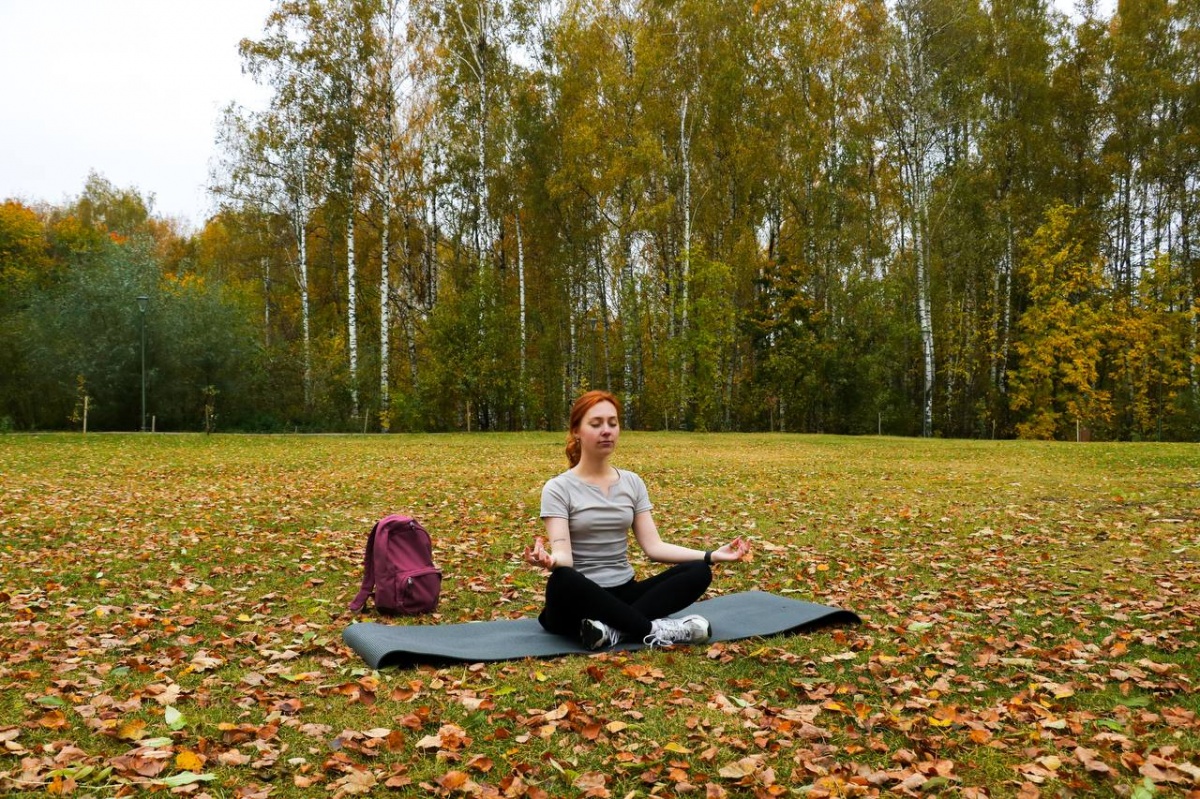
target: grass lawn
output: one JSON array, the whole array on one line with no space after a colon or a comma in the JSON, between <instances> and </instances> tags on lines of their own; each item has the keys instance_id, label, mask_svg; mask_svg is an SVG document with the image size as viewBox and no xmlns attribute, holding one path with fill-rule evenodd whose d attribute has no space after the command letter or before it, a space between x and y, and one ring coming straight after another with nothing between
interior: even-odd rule
<instances>
[{"instance_id":1,"label":"grass lawn","mask_svg":"<svg viewBox=\"0 0 1200 799\"><path fill-rule=\"evenodd\" d=\"M571 796L1200 796L1200 446L1145 444L1058 444L790 436L625 433L616 464L644 475L664 539L708 548L740 534L755 544L753 562L718 568L712 593L760 589L855 610L865 624L806 635L628 654L374 672L341 643L368 529L384 512L407 510L426 523L445 577L438 622L536 615L545 576L522 563L520 552L537 532L541 484L564 467L560 434L336 437L0 435L0 794L108 796L150 792L219 797L386 795Z\"/></svg>"}]
</instances>

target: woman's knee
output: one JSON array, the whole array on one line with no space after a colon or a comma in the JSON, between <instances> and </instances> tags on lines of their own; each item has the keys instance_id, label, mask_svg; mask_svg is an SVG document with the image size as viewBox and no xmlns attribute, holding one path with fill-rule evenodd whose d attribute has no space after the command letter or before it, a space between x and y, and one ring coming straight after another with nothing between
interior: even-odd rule
<instances>
[{"instance_id":1,"label":"woman's knee","mask_svg":"<svg viewBox=\"0 0 1200 799\"><path fill-rule=\"evenodd\" d=\"M712 571L711 566L702 561L693 561L684 564L690 574L694 574L697 579L702 579L706 584L712 581Z\"/></svg>"},{"instance_id":2,"label":"woman's knee","mask_svg":"<svg viewBox=\"0 0 1200 799\"><path fill-rule=\"evenodd\" d=\"M583 575L572 567L558 567L552 570L547 580L546 589L548 593L556 591L573 585L577 585L581 580L588 580Z\"/></svg>"},{"instance_id":3,"label":"woman's knee","mask_svg":"<svg viewBox=\"0 0 1200 799\"><path fill-rule=\"evenodd\" d=\"M568 579L571 573L578 573L571 567L560 566L551 571L547 579L547 583L556 583Z\"/></svg>"},{"instance_id":4,"label":"woman's knee","mask_svg":"<svg viewBox=\"0 0 1200 799\"><path fill-rule=\"evenodd\" d=\"M676 566L676 574L685 579L701 591L706 590L711 583L713 575L711 567L702 561L690 561Z\"/></svg>"}]
</instances>

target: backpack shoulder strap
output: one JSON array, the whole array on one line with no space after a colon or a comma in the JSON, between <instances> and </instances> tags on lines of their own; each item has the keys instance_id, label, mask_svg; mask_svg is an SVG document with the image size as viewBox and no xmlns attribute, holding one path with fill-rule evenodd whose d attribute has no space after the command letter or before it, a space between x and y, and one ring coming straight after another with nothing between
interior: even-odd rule
<instances>
[{"instance_id":1,"label":"backpack shoulder strap","mask_svg":"<svg viewBox=\"0 0 1200 799\"><path fill-rule=\"evenodd\" d=\"M356 613L362 610L365 605L367 599L373 591L375 585L374 560L373 556L376 533L379 528L379 523L375 524L368 537L364 555L364 574L360 589L358 593L349 605L349 610Z\"/></svg>"}]
</instances>

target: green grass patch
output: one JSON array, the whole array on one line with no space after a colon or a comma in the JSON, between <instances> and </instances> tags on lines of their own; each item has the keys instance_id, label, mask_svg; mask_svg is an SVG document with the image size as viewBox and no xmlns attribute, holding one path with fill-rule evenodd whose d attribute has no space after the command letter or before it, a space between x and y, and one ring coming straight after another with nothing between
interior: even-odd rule
<instances>
[{"instance_id":1,"label":"green grass patch","mask_svg":"<svg viewBox=\"0 0 1200 799\"><path fill-rule=\"evenodd\" d=\"M438 622L536 615L545 577L521 561L520 551L539 531L540 486L563 467L560 434L401 436L4 436L0 443L0 791L8 795L62 793L96 797L168 790L194 796L439 795L567 796L736 795L784 796L961 795L1183 796L1200 788L1200 635L1200 448L1190 445L1058 444L763 435L625 434L618 463L645 476L666 539L707 548L742 534L755 545L753 562L719 568L713 593L761 589L857 611L862 627L669 651L374 672L341 643L368 529L386 511L411 511L430 529L445 579Z\"/></svg>"}]
</instances>

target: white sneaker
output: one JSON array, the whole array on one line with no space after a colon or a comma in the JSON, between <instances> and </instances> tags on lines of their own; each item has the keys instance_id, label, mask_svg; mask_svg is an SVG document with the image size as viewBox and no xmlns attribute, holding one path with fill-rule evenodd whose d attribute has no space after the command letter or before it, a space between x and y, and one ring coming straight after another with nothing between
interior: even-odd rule
<instances>
[{"instance_id":1,"label":"white sneaker","mask_svg":"<svg viewBox=\"0 0 1200 799\"><path fill-rule=\"evenodd\" d=\"M624 639L621 632L599 621L588 619L584 619L581 624L580 635L581 642L588 650L597 650L618 644Z\"/></svg>"},{"instance_id":2,"label":"white sneaker","mask_svg":"<svg viewBox=\"0 0 1200 799\"><path fill-rule=\"evenodd\" d=\"M711 626L707 619L699 615L690 615L680 619L666 618L653 620L651 633L643 640L646 645L652 647L664 647L679 643L684 644L695 644L707 642L711 636Z\"/></svg>"}]
</instances>

